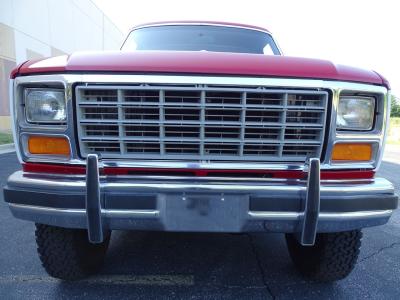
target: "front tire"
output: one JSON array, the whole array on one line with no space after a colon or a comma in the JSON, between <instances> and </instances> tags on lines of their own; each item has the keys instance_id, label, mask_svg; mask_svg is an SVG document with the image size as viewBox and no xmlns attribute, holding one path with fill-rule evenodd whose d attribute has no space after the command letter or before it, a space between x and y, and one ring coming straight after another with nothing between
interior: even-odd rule
<instances>
[{"instance_id":1,"label":"front tire","mask_svg":"<svg viewBox=\"0 0 400 300\"><path fill-rule=\"evenodd\" d=\"M52 226L40 224L36 224L36 229L35 233L38 253L43 266L46 271L50 276L64 280L76 280L81 279L97 271L103 264L107 249L109 244L110 234L107 235L102 243L98 244L93 244L88 241L87 231L80 229L71 229Z\"/></svg>"},{"instance_id":2,"label":"front tire","mask_svg":"<svg viewBox=\"0 0 400 300\"><path fill-rule=\"evenodd\" d=\"M286 240L290 256L295 266L301 274L313 280L323 282L330 282L339 280L348 276L354 268L358 257L361 244L362 233L359 229L351 231L334 233L323 233L317 234L316 241L314 246L302 246L293 234L286 234Z\"/></svg>"}]
</instances>

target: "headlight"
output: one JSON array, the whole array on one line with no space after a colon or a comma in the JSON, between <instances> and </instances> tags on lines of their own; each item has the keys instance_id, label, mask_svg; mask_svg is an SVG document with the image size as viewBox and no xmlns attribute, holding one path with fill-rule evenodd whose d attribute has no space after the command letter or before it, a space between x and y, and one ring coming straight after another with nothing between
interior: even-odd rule
<instances>
[{"instance_id":1,"label":"headlight","mask_svg":"<svg viewBox=\"0 0 400 300\"><path fill-rule=\"evenodd\" d=\"M345 97L340 97L337 115L337 120L336 124L338 129L357 130L371 130L373 126L374 120L375 102L375 98L371 97L343 96Z\"/></svg>"},{"instance_id":2,"label":"headlight","mask_svg":"<svg viewBox=\"0 0 400 300\"><path fill-rule=\"evenodd\" d=\"M26 117L28 122L39 123L60 123L66 121L66 106L64 92L63 90L49 89L27 88L25 91L25 101Z\"/></svg>"}]
</instances>

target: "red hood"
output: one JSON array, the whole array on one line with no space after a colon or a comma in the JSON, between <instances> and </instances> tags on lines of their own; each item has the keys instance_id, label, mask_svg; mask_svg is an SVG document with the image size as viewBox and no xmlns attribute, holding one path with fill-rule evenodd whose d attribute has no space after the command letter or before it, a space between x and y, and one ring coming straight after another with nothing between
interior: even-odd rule
<instances>
[{"instance_id":1,"label":"red hood","mask_svg":"<svg viewBox=\"0 0 400 300\"><path fill-rule=\"evenodd\" d=\"M117 51L113 52L95 52L75 53L69 56L62 56L27 62L14 72L14 76L32 74L54 72L114 72L145 73L151 72L158 73L201 74L232 75L261 76L293 78L305 78L337 80L386 85L378 74L372 71L365 70L341 65L336 65L328 61L313 59L283 56L271 56L255 54L247 54L212 52L198 52L146 51L126 52Z\"/></svg>"}]
</instances>

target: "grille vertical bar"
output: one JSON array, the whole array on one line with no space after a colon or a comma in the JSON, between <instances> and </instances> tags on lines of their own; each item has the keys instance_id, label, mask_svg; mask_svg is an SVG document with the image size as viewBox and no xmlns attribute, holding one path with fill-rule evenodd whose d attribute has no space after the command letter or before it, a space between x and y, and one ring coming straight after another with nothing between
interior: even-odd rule
<instances>
[{"instance_id":1,"label":"grille vertical bar","mask_svg":"<svg viewBox=\"0 0 400 300\"><path fill-rule=\"evenodd\" d=\"M246 111L247 110L243 109L241 111L241 118L240 137L240 152L239 154L242 158L244 153L245 134L246 127L245 126L246 115ZM246 106L246 92L243 92L242 94L241 101L242 107L245 108Z\"/></svg>"},{"instance_id":2,"label":"grille vertical bar","mask_svg":"<svg viewBox=\"0 0 400 300\"><path fill-rule=\"evenodd\" d=\"M205 125L204 127L205 121L205 108L206 104L205 95L205 91L201 91L200 98L200 108L201 106L200 117L200 155L203 156L204 156L204 148L205 130Z\"/></svg>"},{"instance_id":3,"label":"grille vertical bar","mask_svg":"<svg viewBox=\"0 0 400 300\"><path fill-rule=\"evenodd\" d=\"M118 96L118 119L120 120L124 119L124 115L123 106L124 91L122 90L118 90L117 94ZM118 126L119 131L120 143L121 154L123 155L126 153L126 149L124 141L125 133L124 127L122 123L119 123Z\"/></svg>"},{"instance_id":4,"label":"grille vertical bar","mask_svg":"<svg viewBox=\"0 0 400 300\"><path fill-rule=\"evenodd\" d=\"M282 114L283 124L281 128L280 129L280 141L283 141L285 136L286 124L287 107L288 95L289 94L285 93L283 99L283 110ZM284 144L282 142L279 147L279 154L278 152L279 157L282 157L283 153L283 148Z\"/></svg>"},{"instance_id":5,"label":"grille vertical bar","mask_svg":"<svg viewBox=\"0 0 400 300\"><path fill-rule=\"evenodd\" d=\"M198 161L251 161L270 162L303 161L309 156L320 157L325 129L328 100L328 93L322 90L274 89L262 87L223 86L201 85L180 86L143 84L127 86L80 85L76 87L76 99L78 130L81 154L84 158L90 153L100 154L102 158L125 159L187 160Z\"/></svg>"},{"instance_id":6,"label":"grille vertical bar","mask_svg":"<svg viewBox=\"0 0 400 300\"><path fill-rule=\"evenodd\" d=\"M165 133L164 120L165 122L164 113L164 105L165 103L164 92L165 91L161 90L159 92L159 104L160 102L159 109L159 133L160 145L160 149L161 155L164 155L165 153L164 140Z\"/></svg>"}]
</instances>

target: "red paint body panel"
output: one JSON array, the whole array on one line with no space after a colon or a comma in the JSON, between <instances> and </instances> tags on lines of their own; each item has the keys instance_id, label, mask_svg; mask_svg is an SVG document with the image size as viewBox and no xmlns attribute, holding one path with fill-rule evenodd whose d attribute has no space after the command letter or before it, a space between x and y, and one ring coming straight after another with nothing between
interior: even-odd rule
<instances>
[{"instance_id":1,"label":"red paint body panel","mask_svg":"<svg viewBox=\"0 0 400 300\"><path fill-rule=\"evenodd\" d=\"M374 71L382 80L384 86L389 90L391 89L390 83L389 82L384 76L379 73L375 71Z\"/></svg>"},{"instance_id":2,"label":"red paint body panel","mask_svg":"<svg viewBox=\"0 0 400 300\"><path fill-rule=\"evenodd\" d=\"M63 56L25 63L19 70L19 74L23 75L52 72L103 72L134 73L195 74L236 75L293 78L324 79L358 82L383 85L382 78L376 72L334 64L328 61L315 59L281 56L271 56L259 54L226 53L218 52L155 51L140 51L128 52L114 51L112 52L94 52L76 53L69 56Z\"/></svg>"},{"instance_id":3,"label":"red paint body panel","mask_svg":"<svg viewBox=\"0 0 400 300\"><path fill-rule=\"evenodd\" d=\"M23 65L28 61L24 61L26 62L23 62L19 64L14 68L12 70L10 73L10 79L14 79L19 73L19 71L22 66Z\"/></svg>"},{"instance_id":4,"label":"red paint body panel","mask_svg":"<svg viewBox=\"0 0 400 300\"><path fill-rule=\"evenodd\" d=\"M307 174L303 171L293 170L289 171L283 170L238 170L230 169L226 170L222 169L188 169L166 168L138 168L116 167L107 167L99 170L102 175L154 175L167 174L171 176L179 176L183 173L185 176L204 177L217 177L222 175L228 177L235 177L258 178L262 177L269 178L292 179L303 179L307 178ZM23 163L23 171L27 172L61 174L85 174L86 170L84 166L65 165L53 164L29 163ZM321 171L321 180L327 180L361 179L373 179L375 172L372 170L340 170L336 171Z\"/></svg>"}]
</instances>

